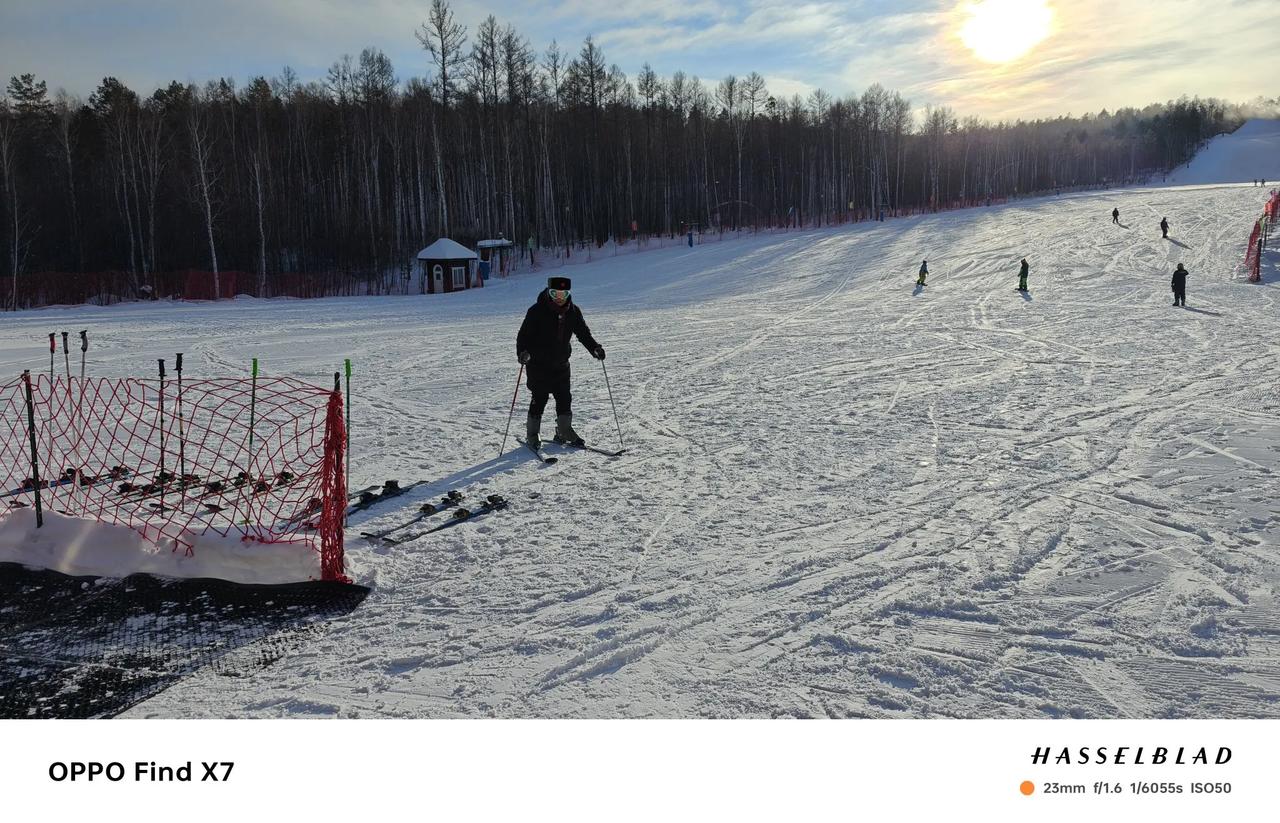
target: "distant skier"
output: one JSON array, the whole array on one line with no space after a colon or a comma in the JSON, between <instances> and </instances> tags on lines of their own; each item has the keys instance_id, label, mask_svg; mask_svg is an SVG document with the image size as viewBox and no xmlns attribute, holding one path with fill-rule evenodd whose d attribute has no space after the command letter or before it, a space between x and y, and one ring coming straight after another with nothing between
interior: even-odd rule
<instances>
[{"instance_id":1,"label":"distant skier","mask_svg":"<svg viewBox=\"0 0 1280 823\"><path fill-rule=\"evenodd\" d=\"M1023 292L1027 292L1028 290L1027 282L1029 273L1029 265L1026 259L1024 257L1021 261L1021 265L1019 275L1019 284L1016 290Z\"/></svg>"},{"instance_id":2,"label":"distant skier","mask_svg":"<svg viewBox=\"0 0 1280 823\"><path fill-rule=\"evenodd\" d=\"M1119 224L1119 217L1120 213L1118 207L1113 209L1112 215L1114 224Z\"/></svg>"},{"instance_id":3,"label":"distant skier","mask_svg":"<svg viewBox=\"0 0 1280 823\"><path fill-rule=\"evenodd\" d=\"M1168 235L1168 231L1169 225L1167 219L1163 217L1159 225L1162 231L1162 238L1167 239Z\"/></svg>"},{"instance_id":4,"label":"distant skier","mask_svg":"<svg viewBox=\"0 0 1280 823\"><path fill-rule=\"evenodd\" d=\"M917 285L922 286L926 286L926 277L928 273L927 264L927 260L924 260L920 268L918 276Z\"/></svg>"},{"instance_id":5,"label":"distant skier","mask_svg":"<svg viewBox=\"0 0 1280 823\"><path fill-rule=\"evenodd\" d=\"M592 356L600 360L605 359L605 350L592 336L581 311L570 299L570 278L551 277L545 290L540 293L535 304L529 308L517 336L517 357L527 370L527 385L532 395L527 418L526 443L536 451L541 448L540 432L541 420L549 395L554 395L556 403L556 419L555 442L580 445L584 442L572 427L570 376L571 335L575 335Z\"/></svg>"},{"instance_id":6,"label":"distant skier","mask_svg":"<svg viewBox=\"0 0 1280 823\"><path fill-rule=\"evenodd\" d=\"M1172 276L1171 285L1174 296L1173 306L1185 306L1186 280L1188 273L1183 264L1179 263Z\"/></svg>"}]
</instances>

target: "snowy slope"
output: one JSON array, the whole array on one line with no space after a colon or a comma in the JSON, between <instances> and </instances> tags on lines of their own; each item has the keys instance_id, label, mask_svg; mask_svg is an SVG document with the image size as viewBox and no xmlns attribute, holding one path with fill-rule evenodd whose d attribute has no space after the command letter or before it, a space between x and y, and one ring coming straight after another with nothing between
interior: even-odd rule
<instances>
[{"instance_id":1,"label":"snowy slope","mask_svg":"<svg viewBox=\"0 0 1280 823\"><path fill-rule=\"evenodd\" d=\"M516 372L514 333L543 276L525 274L467 294L419 297L129 306L20 314L0 327L0 360L9 371L41 362L41 342L52 328L92 328L96 374L144 373L155 357L186 350L190 375L244 373L255 355L268 371L325 381L345 355L356 360L353 484L437 477L399 510L353 518L347 553L358 579L375 589L364 605L276 664L244 679L201 674L134 708L134 716L1116 716L1280 716L1280 566L1277 562L1280 348L1277 287L1246 285L1236 273L1245 227L1262 206L1262 191L1240 186L1094 193L853 227L774 235L620 256L572 268L575 297L603 345L629 454L613 461L579 452L542 467L513 447L497 458ZM507 495L511 509L399 547L369 545L357 532L403 519L403 510L451 488ZM617 440L601 368L578 348L574 360L576 422L590 440ZM1169 273L1178 261L1190 268L1188 309L1170 307ZM1031 296L1014 292L1019 256L1031 262ZM922 257L932 270L926 290L912 289ZM1166 242L1155 225L1163 215L1173 224Z\"/></svg>"},{"instance_id":2,"label":"snowy slope","mask_svg":"<svg viewBox=\"0 0 1280 823\"><path fill-rule=\"evenodd\" d=\"M1248 121L1233 133L1216 136L1188 163L1168 175L1167 182L1172 185L1228 183L1249 183L1256 179L1267 180L1272 187L1280 178L1280 119L1254 119Z\"/></svg>"}]
</instances>

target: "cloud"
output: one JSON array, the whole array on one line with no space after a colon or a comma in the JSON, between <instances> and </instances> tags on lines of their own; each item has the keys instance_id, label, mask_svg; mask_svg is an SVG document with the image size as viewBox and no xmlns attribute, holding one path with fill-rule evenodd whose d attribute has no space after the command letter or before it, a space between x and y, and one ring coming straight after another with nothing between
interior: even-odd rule
<instances>
[{"instance_id":1,"label":"cloud","mask_svg":"<svg viewBox=\"0 0 1280 823\"><path fill-rule=\"evenodd\" d=\"M488 13L516 28L540 54L554 38L572 56L586 35L593 35L608 60L633 77L646 61L665 77L679 69L712 82L729 74L762 73L777 97L823 89L835 95L857 94L875 82L901 92L917 105L949 105L959 114L1000 118L1042 116L1150 103L1187 94L1243 99L1276 93L1265 66L1275 32L1275 0L1163 0L1159 5L1096 0L1053 0L1058 30L1025 57L1007 65L982 64L962 45L957 34L964 17L962 0L747 0L630 0L626 3L580 0L452 0L455 17L471 34ZM81 95L93 90L104 75L114 75L144 93L171 80L201 82L224 75L242 81L292 65L303 80L320 79L332 61L372 45L389 54L401 79L428 73L430 62L413 35L430 8L428 0L120 0L107 5L98 0L0 0L0 79L26 71Z\"/></svg>"}]
</instances>

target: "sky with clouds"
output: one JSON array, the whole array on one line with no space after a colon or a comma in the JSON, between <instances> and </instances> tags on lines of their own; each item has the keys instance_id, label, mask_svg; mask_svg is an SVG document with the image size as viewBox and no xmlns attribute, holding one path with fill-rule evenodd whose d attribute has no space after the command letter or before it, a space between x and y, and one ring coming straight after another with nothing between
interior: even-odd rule
<instances>
[{"instance_id":1,"label":"sky with clouds","mask_svg":"<svg viewBox=\"0 0 1280 823\"><path fill-rule=\"evenodd\" d=\"M1280 2L1270 0L1047 0L1053 11L1052 33L1020 59L996 66L976 59L958 36L972 0L626 0L452 0L455 17L471 32L488 13L513 26L541 53L553 39L574 53L588 34L632 78L646 61L663 77L680 69L711 83L728 74L762 73L774 95L806 94L819 87L833 95L859 94L874 82L903 93L915 106L948 105L959 115L999 119L1051 116L1159 102L1185 95L1213 96L1239 102L1278 95ZM287 64L304 80L318 79L340 55L374 45L390 56L400 79L430 73L429 61L413 34L426 18L427 0L0 0L0 81L26 71L74 94L87 95L105 75L114 75L143 94L171 80L198 82L227 75L242 83L254 75L274 76Z\"/></svg>"}]
</instances>

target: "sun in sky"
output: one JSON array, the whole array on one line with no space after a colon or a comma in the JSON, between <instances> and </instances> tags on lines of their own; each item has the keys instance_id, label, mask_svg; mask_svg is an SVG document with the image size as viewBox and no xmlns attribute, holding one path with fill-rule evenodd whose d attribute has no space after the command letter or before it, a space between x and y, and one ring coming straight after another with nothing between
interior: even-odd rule
<instances>
[{"instance_id":1,"label":"sun in sky","mask_svg":"<svg viewBox=\"0 0 1280 823\"><path fill-rule=\"evenodd\" d=\"M1047 0L978 0L961 6L967 14L967 19L960 31L961 40L979 59L991 63L1008 63L1024 55L1051 34L1054 14Z\"/></svg>"}]
</instances>

